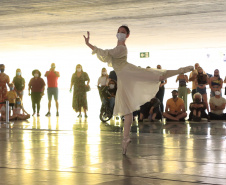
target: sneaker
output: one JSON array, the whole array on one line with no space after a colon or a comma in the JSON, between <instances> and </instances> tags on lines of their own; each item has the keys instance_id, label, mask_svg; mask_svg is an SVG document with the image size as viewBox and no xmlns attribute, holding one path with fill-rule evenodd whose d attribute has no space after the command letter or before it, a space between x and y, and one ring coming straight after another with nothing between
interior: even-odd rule
<instances>
[{"instance_id":1,"label":"sneaker","mask_svg":"<svg viewBox=\"0 0 226 185\"><path fill-rule=\"evenodd\" d=\"M57 111L56 116L59 116L59 112L58 113Z\"/></svg>"},{"instance_id":2,"label":"sneaker","mask_svg":"<svg viewBox=\"0 0 226 185\"><path fill-rule=\"evenodd\" d=\"M80 113L77 117L80 118L78 117L82 117L82 115Z\"/></svg>"},{"instance_id":3,"label":"sneaker","mask_svg":"<svg viewBox=\"0 0 226 185\"><path fill-rule=\"evenodd\" d=\"M37 113L37 117L41 116L39 115L41 114Z\"/></svg>"},{"instance_id":4,"label":"sneaker","mask_svg":"<svg viewBox=\"0 0 226 185\"><path fill-rule=\"evenodd\" d=\"M45 116L49 117L50 115L51 117L51 113L49 111Z\"/></svg>"},{"instance_id":5,"label":"sneaker","mask_svg":"<svg viewBox=\"0 0 226 185\"><path fill-rule=\"evenodd\" d=\"M85 118L88 118L88 115L85 115Z\"/></svg>"},{"instance_id":6,"label":"sneaker","mask_svg":"<svg viewBox=\"0 0 226 185\"><path fill-rule=\"evenodd\" d=\"M35 111L32 115L33 117L35 115Z\"/></svg>"}]
</instances>

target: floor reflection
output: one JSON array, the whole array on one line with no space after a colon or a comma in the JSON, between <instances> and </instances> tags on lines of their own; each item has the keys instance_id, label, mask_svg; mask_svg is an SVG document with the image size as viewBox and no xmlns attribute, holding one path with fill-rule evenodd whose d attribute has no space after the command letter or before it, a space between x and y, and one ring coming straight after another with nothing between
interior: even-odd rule
<instances>
[{"instance_id":1,"label":"floor reflection","mask_svg":"<svg viewBox=\"0 0 226 185\"><path fill-rule=\"evenodd\" d=\"M102 122L99 120L94 120L90 118L84 119L86 118L81 118L65 119L61 117L33 117L28 121L17 121L11 122L8 124L3 123L5 122L0 122L0 128L11 128L11 129L15 128L19 129L50 130L70 130L87 131L88 134L96 133L100 133L101 131L118 132L122 132L124 123L123 120L114 118L107 122ZM140 123L135 119L131 127L131 133L148 133L171 134L175 134L198 135L226 135L226 121L214 120L208 122L204 120L200 122L191 122L187 121L183 122L166 122L163 118L163 121L149 122L145 121Z\"/></svg>"}]
</instances>

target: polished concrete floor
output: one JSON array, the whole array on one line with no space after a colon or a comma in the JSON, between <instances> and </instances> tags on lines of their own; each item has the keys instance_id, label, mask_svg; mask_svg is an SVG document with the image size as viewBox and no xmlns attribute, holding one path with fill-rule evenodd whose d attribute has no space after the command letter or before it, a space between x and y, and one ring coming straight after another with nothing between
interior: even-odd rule
<instances>
[{"instance_id":1,"label":"polished concrete floor","mask_svg":"<svg viewBox=\"0 0 226 185\"><path fill-rule=\"evenodd\" d=\"M182 122L178 123L172 122L144 122L140 124L135 120L131 129L131 134L132 142L129 146L127 156L122 156L121 151L122 130L123 122L120 120L112 120L107 123L102 123L97 119L90 117L86 119L55 117L42 117L32 117L27 121L19 121L11 122L6 124L1 121L0 136L0 185L39 185L43 184L60 185L139 185L144 185L149 184L160 185L164 184L171 185L204 184L217 184L226 185L226 122L216 121L196 123Z\"/></svg>"}]
</instances>

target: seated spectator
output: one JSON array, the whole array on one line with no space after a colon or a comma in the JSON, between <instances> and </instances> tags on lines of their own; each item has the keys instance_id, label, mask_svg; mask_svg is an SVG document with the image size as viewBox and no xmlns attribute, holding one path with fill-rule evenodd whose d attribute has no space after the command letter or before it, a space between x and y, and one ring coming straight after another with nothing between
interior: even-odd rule
<instances>
[{"instance_id":1,"label":"seated spectator","mask_svg":"<svg viewBox=\"0 0 226 185\"><path fill-rule=\"evenodd\" d=\"M24 109L22 103L21 105L21 100L22 99L18 98L16 99L16 103L13 109L13 117L14 115L15 119L20 120L25 120L29 118L30 118L30 114L27 113ZM21 112L22 110L22 114Z\"/></svg>"},{"instance_id":2,"label":"seated spectator","mask_svg":"<svg viewBox=\"0 0 226 185\"><path fill-rule=\"evenodd\" d=\"M109 105L112 110L113 111L115 103L115 97L117 89L117 84L114 80L110 80L107 87L103 89L102 93L103 97L102 100L103 104L107 105L105 104L109 103Z\"/></svg>"},{"instance_id":3,"label":"seated spectator","mask_svg":"<svg viewBox=\"0 0 226 185\"><path fill-rule=\"evenodd\" d=\"M165 112L163 114L167 121L185 121L185 116L186 118L187 114L185 111L184 101L180 98L178 98L178 91L173 89L172 94L173 97L167 100L166 105Z\"/></svg>"},{"instance_id":4,"label":"seated spectator","mask_svg":"<svg viewBox=\"0 0 226 185\"><path fill-rule=\"evenodd\" d=\"M9 102L9 106L12 107L12 110L14 106L16 101L17 95L16 91L14 89L14 84L12 83L9 84L10 91L8 91L6 95L7 99ZM11 114L11 108L10 110L10 116Z\"/></svg>"},{"instance_id":5,"label":"seated spectator","mask_svg":"<svg viewBox=\"0 0 226 185\"><path fill-rule=\"evenodd\" d=\"M209 79L209 86L211 90L210 96L213 97L215 96L215 92L214 94L215 91L220 91L220 93L222 88L223 82L222 78L220 78L219 71L218 69L215 69L214 74L214 76Z\"/></svg>"},{"instance_id":6,"label":"seated spectator","mask_svg":"<svg viewBox=\"0 0 226 185\"><path fill-rule=\"evenodd\" d=\"M209 106L208 108L207 98L206 85L210 84L208 83L209 81L207 74L204 74L204 72L202 68L200 67L198 67L198 73L196 78L195 81L197 87L196 92L199 92L202 96L204 104L205 103L208 113L209 111Z\"/></svg>"},{"instance_id":7,"label":"seated spectator","mask_svg":"<svg viewBox=\"0 0 226 185\"><path fill-rule=\"evenodd\" d=\"M155 121L155 119L162 119L162 114L160 109L160 105L161 103L159 99L157 98L152 98L151 100L140 107L140 115L139 122L141 122L144 120L142 119L147 119L147 118L151 121Z\"/></svg>"},{"instance_id":8,"label":"seated spectator","mask_svg":"<svg viewBox=\"0 0 226 185\"><path fill-rule=\"evenodd\" d=\"M209 114L211 120L225 120L226 118L226 114L224 113L223 112L225 108L226 102L225 98L221 97L221 95L220 91L215 91L215 96L210 98L210 101L209 101L211 112Z\"/></svg>"},{"instance_id":9,"label":"seated spectator","mask_svg":"<svg viewBox=\"0 0 226 185\"><path fill-rule=\"evenodd\" d=\"M4 104L2 104L2 106L0 110L1 114L1 120L4 121L6 120L6 105ZM13 114L11 117L10 112L10 108L9 111L9 120L11 120L15 119L15 117Z\"/></svg>"},{"instance_id":10,"label":"seated spectator","mask_svg":"<svg viewBox=\"0 0 226 185\"><path fill-rule=\"evenodd\" d=\"M208 120L208 116L206 112L205 113L206 107L206 106L204 102L202 102L202 95L199 93L195 93L193 97L193 101L194 102L190 103L190 108L189 106L190 111L191 111L189 115L189 119L187 120L192 121L190 120L197 121L201 121L201 118L207 118Z\"/></svg>"}]
</instances>

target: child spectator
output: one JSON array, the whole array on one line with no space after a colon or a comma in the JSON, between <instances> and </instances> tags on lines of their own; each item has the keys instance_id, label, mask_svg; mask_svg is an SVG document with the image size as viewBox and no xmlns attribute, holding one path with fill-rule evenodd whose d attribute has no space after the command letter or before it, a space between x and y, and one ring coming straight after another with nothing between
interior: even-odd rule
<instances>
[{"instance_id":1,"label":"child spectator","mask_svg":"<svg viewBox=\"0 0 226 185\"><path fill-rule=\"evenodd\" d=\"M13 109L13 115L15 118L16 119L21 120L25 120L29 118L30 118L30 114L27 113L24 109L22 103L21 105L21 100L20 98L16 98L16 103Z\"/></svg>"}]
</instances>

